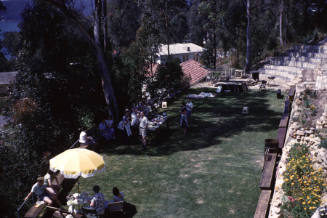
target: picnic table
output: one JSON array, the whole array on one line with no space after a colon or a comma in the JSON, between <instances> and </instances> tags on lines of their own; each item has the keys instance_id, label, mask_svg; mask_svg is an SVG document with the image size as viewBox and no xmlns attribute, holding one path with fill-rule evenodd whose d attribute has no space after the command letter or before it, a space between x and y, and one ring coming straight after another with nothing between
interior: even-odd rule
<instances>
[{"instance_id":1,"label":"picnic table","mask_svg":"<svg viewBox=\"0 0 327 218\"><path fill-rule=\"evenodd\" d=\"M169 128L168 120L168 116L167 115L157 114L151 119L150 120L148 124L148 134L147 139L150 145L151 144L155 144L159 141L156 140L159 139L161 134L165 134L163 130L165 130L165 128Z\"/></svg>"},{"instance_id":2,"label":"picnic table","mask_svg":"<svg viewBox=\"0 0 327 218\"><path fill-rule=\"evenodd\" d=\"M149 121L148 126L148 130L154 132L152 131L156 131L158 129L165 123L167 124L167 128L168 126L168 121L167 123L168 116L164 114L162 115L159 114L157 115Z\"/></svg>"},{"instance_id":3,"label":"picnic table","mask_svg":"<svg viewBox=\"0 0 327 218\"><path fill-rule=\"evenodd\" d=\"M216 87L221 86L223 92L245 92L247 88L246 83L237 81L228 81L224 82L217 82L214 86Z\"/></svg>"}]
</instances>

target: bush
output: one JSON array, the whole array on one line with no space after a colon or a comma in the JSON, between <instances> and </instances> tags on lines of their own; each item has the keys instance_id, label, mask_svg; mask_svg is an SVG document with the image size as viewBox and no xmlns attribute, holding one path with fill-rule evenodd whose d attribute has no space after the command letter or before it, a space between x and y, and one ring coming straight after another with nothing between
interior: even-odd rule
<instances>
[{"instance_id":1,"label":"bush","mask_svg":"<svg viewBox=\"0 0 327 218\"><path fill-rule=\"evenodd\" d=\"M294 217L299 217L303 218L310 217L316 209L316 208L320 206L321 200L321 195L326 186L322 173L322 169L315 171L312 166L312 161L308 149L305 145L296 144L290 151L289 157L287 161L286 170L283 175L284 177L283 189L285 193L288 197L286 201L283 205L285 215L291 215Z\"/></svg>"},{"instance_id":2,"label":"bush","mask_svg":"<svg viewBox=\"0 0 327 218\"><path fill-rule=\"evenodd\" d=\"M176 60L171 60L167 61L167 63L160 65L157 70L155 76L154 81L151 81L149 85L148 84L148 88L151 94L151 96L155 98L158 97L158 90L164 89L169 91L168 92L174 93L178 90L180 90L189 87L189 78L184 77L184 74L180 65L180 63L178 59L174 59Z\"/></svg>"}]
</instances>

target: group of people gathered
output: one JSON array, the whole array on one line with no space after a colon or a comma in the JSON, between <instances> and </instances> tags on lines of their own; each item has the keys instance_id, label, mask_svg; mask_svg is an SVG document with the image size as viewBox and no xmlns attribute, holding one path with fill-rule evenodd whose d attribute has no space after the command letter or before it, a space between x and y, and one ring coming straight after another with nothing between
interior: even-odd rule
<instances>
[{"instance_id":1,"label":"group of people gathered","mask_svg":"<svg viewBox=\"0 0 327 218\"><path fill-rule=\"evenodd\" d=\"M147 134L149 121L147 116L152 112L151 106L145 104L139 103L130 109L126 108L122 117L115 129L114 120L109 116L101 121L98 126L98 130L100 137L100 141L104 141L106 143L117 139L126 143L130 142L132 138L135 138L138 134L141 138L143 149L146 149L147 145ZM179 123L184 131L184 136L189 128L189 122L193 107L193 104L189 98L186 101L182 103L180 119ZM80 134L79 142L81 147L87 147L96 143L92 137L88 136L86 132L82 131Z\"/></svg>"},{"instance_id":2,"label":"group of people gathered","mask_svg":"<svg viewBox=\"0 0 327 218\"><path fill-rule=\"evenodd\" d=\"M35 195L39 201L43 201L49 205L53 203L53 199L60 207L61 205L57 198L56 192L57 192L59 188L57 185L53 184L52 185L52 181L57 179L56 174L50 170L49 169L44 177L39 176L36 183L32 186L31 190L24 200L26 201L29 197L30 198L34 193ZM58 181L56 181L57 183L58 185Z\"/></svg>"},{"instance_id":3,"label":"group of people gathered","mask_svg":"<svg viewBox=\"0 0 327 218\"><path fill-rule=\"evenodd\" d=\"M146 139L147 135L148 125L149 121L147 117L152 111L151 106L141 103L139 103L130 109L126 108L122 117L120 121L115 128L114 122L111 116L106 117L99 123L98 127L99 139L100 143L107 143L113 140L117 139L126 143L130 142L134 135L135 136L140 135L142 143L144 149L146 149L147 141ZM87 135L86 131L81 131L79 141L81 147L88 147L97 143L93 137Z\"/></svg>"},{"instance_id":4,"label":"group of people gathered","mask_svg":"<svg viewBox=\"0 0 327 218\"><path fill-rule=\"evenodd\" d=\"M53 184L51 180L56 179L56 174L49 170L45 176L41 178L41 176L37 178L37 182L32 186L31 190L24 200L26 201L29 198L34 194L37 198L38 201L43 201L48 205L52 205L54 200L60 208L62 207L61 202L57 198L56 192L61 188ZM124 202L124 193L119 191L118 187L114 187L112 190L113 195L113 199L109 201L106 201L104 195L100 191L100 187L96 184L93 188L94 194L90 200L89 206L95 210L97 214L104 214L105 209L108 204L116 202ZM119 210L123 208L115 208ZM119 205L116 207L122 207Z\"/></svg>"}]
</instances>

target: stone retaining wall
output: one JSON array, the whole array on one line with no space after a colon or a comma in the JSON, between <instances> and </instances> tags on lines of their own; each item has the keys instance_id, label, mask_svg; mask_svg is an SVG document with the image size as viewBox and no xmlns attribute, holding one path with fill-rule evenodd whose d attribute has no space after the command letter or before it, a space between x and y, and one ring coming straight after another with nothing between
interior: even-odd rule
<instances>
[{"instance_id":1,"label":"stone retaining wall","mask_svg":"<svg viewBox=\"0 0 327 218\"><path fill-rule=\"evenodd\" d=\"M292 112L286 138L284 147L282 151L282 155L276 171L276 182L270 209L269 214L269 218L278 218L282 217L281 207L286 197L282 189L283 181L283 174L286 169L286 161L289 155L289 152L293 145L297 143L308 145L313 163L313 167L316 171L320 168L324 169L324 174L327 175L327 150L324 148L319 146L322 138L318 137L318 132L320 133L325 132L327 137L327 106L325 107L327 96L327 91L322 90L318 91L317 99L311 100L313 101L318 114L308 117L309 124L300 123L299 114L303 113L304 108L301 108L303 105L301 100L304 94L305 88L315 89L314 84L302 83L297 84L297 91L292 108ZM322 196L322 201L321 206L327 204L327 195L325 192Z\"/></svg>"}]
</instances>

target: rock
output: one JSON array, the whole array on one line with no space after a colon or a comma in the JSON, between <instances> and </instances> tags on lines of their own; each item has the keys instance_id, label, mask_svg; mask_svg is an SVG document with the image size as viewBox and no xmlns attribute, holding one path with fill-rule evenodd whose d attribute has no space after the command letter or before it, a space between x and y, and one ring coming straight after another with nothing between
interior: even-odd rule
<instances>
[{"instance_id":1,"label":"rock","mask_svg":"<svg viewBox=\"0 0 327 218\"><path fill-rule=\"evenodd\" d=\"M304 134L304 131L300 130L297 130L296 134L299 136L304 136L305 132Z\"/></svg>"}]
</instances>

